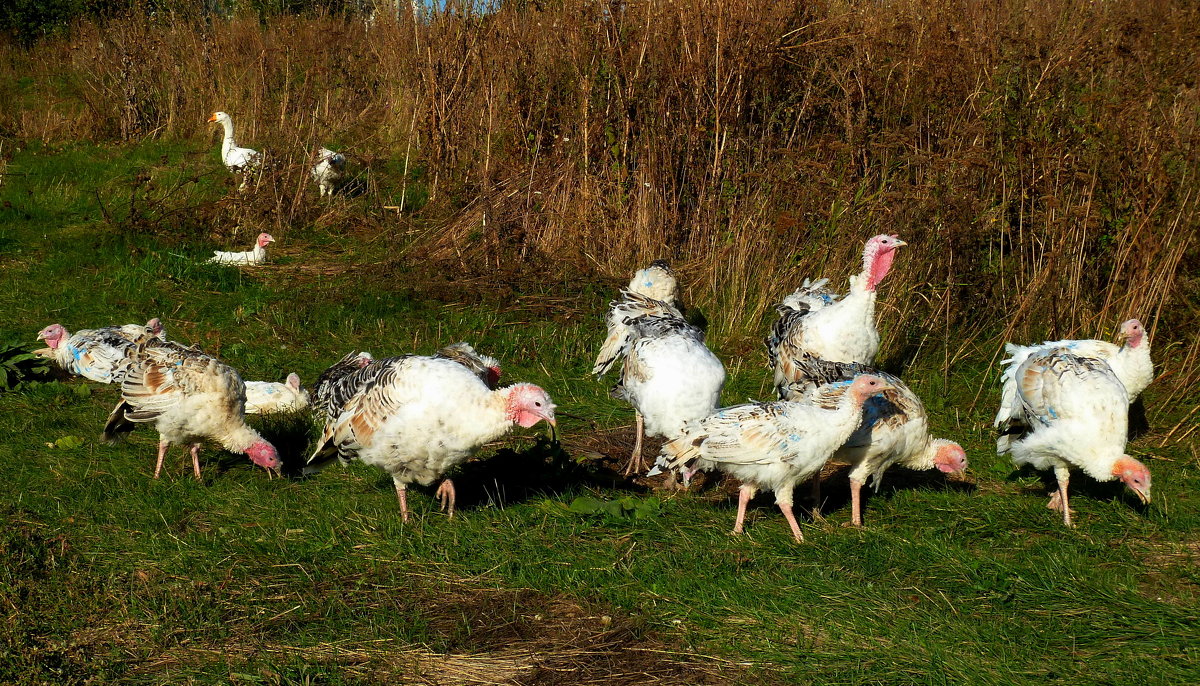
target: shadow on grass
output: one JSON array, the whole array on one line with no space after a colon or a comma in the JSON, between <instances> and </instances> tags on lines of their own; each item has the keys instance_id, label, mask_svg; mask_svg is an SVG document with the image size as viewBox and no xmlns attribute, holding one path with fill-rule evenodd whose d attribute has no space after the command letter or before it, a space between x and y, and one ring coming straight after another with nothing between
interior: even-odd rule
<instances>
[{"instance_id":1,"label":"shadow on grass","mask_svg":"<svg viewBox=\"0 0 1200 686\"><path fill-rule=\"evenodd\" d=\"M450 472L447 476L453 480L456 490L458 510L482 506L502 507L541 497L555 497L587 488L602 489L629 488L620 477L578 462L566 451L561 443L544 436L537 436L534 444L522 450L503 448L491 456L469 462ZM378 489L391 491L394 487L391 478L383 478L377 484ZM432 497L439 482L435 482L428 487L412 486Z\"/></svg>"},{"instance_id":2,"label":"shadow on grass","mask_svg":"<svg viewBox=\"0 0 1200 686\"><path fill-rule=\"evenodd\" d=\"M866 485L861 489L864 520L874 498L888 499L898 492L914 490L948 491L965 494L972 494L978 489L975 484L954 479L937 470L912 470L896 468L887 471L878 493L872 485ZM849 513L851 499L849 480L850 465L838 465L833 473L825 473L821 479L820 502L818 512L823 516L844 510ZM812 501L811 482L806 481L796 486L794 496L797 517L812 520ZM773 493L760 491L750 503L749 509L760 508L778 511ZM735 490L733 494L718 506L732 509L736 508L737 496Z\"/></svg>"}]
</instances>

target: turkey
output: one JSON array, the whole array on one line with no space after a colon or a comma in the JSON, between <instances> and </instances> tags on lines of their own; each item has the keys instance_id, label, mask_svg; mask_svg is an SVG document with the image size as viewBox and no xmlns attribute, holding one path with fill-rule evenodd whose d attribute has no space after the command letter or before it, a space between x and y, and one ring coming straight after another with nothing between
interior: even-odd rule
<instances>
[{"instance_id":1,"label":"turkey","mask_svg":"<svg viewBox=\"0 0 1200 686\"><path fill-rule=\"evenodd\" d=\"M805 353L830 361L872 364L879 347L879 337L875 322L876 289L890 270L896 250L907 244L897 236L880 234L867 240L864 251L862 272L850 278L850 292L841 297L826 290L827 279L810 282L806 280L802 287L790 295L777 307L780 317L765 342L777 392L782 393L784 388L795 376L793 365Z\"/></svg>"},{"instance_id":2,"label":"turkey","mask_svg":"<svg viewBox=\"0 0 1200 686\"><path fill-rule=\"evenodd\" d=\"M647 267L636 271L630 281L626 290L646 297L666 303L674 307L682 313L683 309L678 283L673 271L665 260L655 260Z\"/></svg>"},{"instance_id":3,"label":"turkey","mask_svg":"<svg viewBox=\"0 0 1200 686\"><path fill-rule=\"evenodd\" d=\"M336 456L346 461L354 457L388 471L395 485L403 522L408 520L406 489L410 482L428 485L456 465L466 460L477 448L506 434L516 424L528 428L543 420L555 425L554 405L544 390L527 382L491 390L463 364L437 357L402 356L375 362L352 375L370 375L333 421L327 423L306 472L317 471ZM442 506L453 516L456 495L452 481L445 479L436 491Z\"/></svg>"},{"instance_id":4,"label":"turkey","mask_svg":"<svg viewBox=\"0 0 1200 686\"><path fill-rule=\"evenodd\" d=\"M153 423L160 436L154 479L159 477L165 455L171 443L190 443L193 469L196 478L200 479L199 451L203 440L212 439L230 452L246 454L255 464L269 471L278 470L281 464L276 449L244 422L245 386L239 374L230 366L197 350L185 348L177 344L150 339L144 343L135 357L129 361L121 385L121 400L109 416L103 435L104 440L112 442L131 432L138 423Z\"/></svg>"},{"instance_id":5,"label":"turkey","mask_svg":"<svg viewBox=\"0 0 1200 686\"><path fill-rule=\"evenodd\" d=\"M292 372L286 378L285 383L256 381L245 381L246 391L245 414L259 414L289 412L307 409L310 401L309 393L302 388L299 376Z\"/></svg>"},{"instance_id":6,"label":"turkey","mask_svg":"<svg viewBox=\"0 0 1200 686\"><path fill-rule=\"evenodd\" d=\"M863 421L831 458L831 462L851 464L851 526L862 526L861 489L871 479L877 493L885 470L895 463L914 470L937 469L944 473L962 472L967 466L965 451L958 443L930 436L925 408L919 398L898 378L861 364L829 362L805 354L796 362L797 379L785 387L783 400L808 401L821 406L835 405L846 392L850 382L859 374L871 374L886 381L893 388L867 400L863 405ZM819 493L819 473L814 476L814 494ZM818 496L813 499L819 504Z\"/></svg>"},{"instance_id":7,"label":"turkey","mask_svg":"<svg viewBox=\"0 0 1200 686\"><path fill-rule=\"evenodd\" d=\"M1124 386L1132 403L1153 380L1153 365L1150 355L1150 342L1140 321L1134 318L1121 323L1119 335L1124 344L1120 346L1107 342L1093 339L1044 342L1040 345L1024 346L1006 343L1005 350L1011 357L1000 364L1008 366L1003 378L1003 403L1012 406L1017 390L1015 372L1029 356L1060 350L1076 356L1105 361Z\"/></svg>"},{"instance_id":8,"label":"turkey","mask_svg":"<svg viewBox=\"0 0 1200 686\"><path fill-rule=\"evenodd\" d=\"M346 159L344 155L322 147L319 151L317 157L318 161L311 171L312 179L317 183L321 197L327 196L332 197L342 181Z\"/></svg>"},{"instance_id":9,"label":"turkey","mask_svg":"<svg viewBox=\"0 0 1200 686\"><path fill-rule=\"evenodd\" d=\"M321 373L314 384L311 396L313 412L327 421L333 421L340 413L343 407L360 388L366 377L360 376L350 379L351 375L371 364L375 360L368 351L349 353Z\"/></svg>"},{"instance_id":10,"label":"turkey","mask_svg":"<svg viewBox=\"0 0 1200 686\"><path fill-rule=\"evenodd\" d=\"M231 116L224 112L217 111L211 115L207 122L221 124L224 130L224 134L221 150L221 158L224 164L230 172L241 175L242 180L238 191L246 189L251 173L261 168L263 157L261 153L253 149L238 147L234 136L233 123Z\"/></svg>"},{"instance_id":11,"label":"turkey","mask_svg":"<svg viewBox=\"0 0 1200 686\"><path fill-rule=\"evenodd\" d=\"M624 474L640 473L643 468L641 452L643 435L672 438L680 433L686 423L698 420L710 414L717 406L726 375L723 364L705 345L703 332L685 321L678 310L670 304L628 291L622 291L623 301L613 301L608 319L608 334L593 368L593 375L601 376L623 359L621 378L613 390L613 396L634 405L636 417L635 445Z\"/></svg>"},{"instance_id":12,"label":"turkey","mask_svg":"<svg viewBox=\"0 0 1200 686\"><path fill-rule=\"evenodd\" d=\"M1002 431L997 443L998 454L1009 454L1017 466L1028 465L1040 470L1053 469L1058 487L1053 491L1048 508L1062 511L1065 526L1073 527L1068 499L1069 471L1075 467L1098 481L1121 480L1144 503L1150 503L1151 477L1145 465L1124 453L1128 419L1128 393L1125 386L1105 361L1061 349L1032 352L1005 373L1005 384L1013 383L1013 395L1005 394L994 424Z\"/></svg>"},{"instance_id":13,"label":"turkey","mask_svg":"<svg viewBox=\"0 0 1200 686\"><path fill-rule=\"evenodd\" d=\"M716 467L741 481L738 509L733 533L742 533L746 506L759 488L771 489L797 543L803 541L802 533L792 511L793 489L796 484L816 474L833 454L855 431L863 421L862 405L868 398L894 388L886 379L871 374L859 374L831 404L822 405L805 402L779 401L723 408L697 422L688 425L682 434L665 444L651 475L668 469L683 473L685 484L696 471Z\"/></svg>"},{"instance_id":14,"label":"turkey","mask_svg":"<svg viewBox=\"0 0 1200 686\"><path fill-rule=\"evenodd\" d=\"M230 265L259 265L267 260L267 245L276 241L270 234L263 232L257 238L254 246L250 251L238 252L214 251L214 257L208 259L207 263Z\"/></svg>"},{"instance_id":15,"label":"turkey","mask_svg":"<svg viewBox=\"0 0 1200 686\"><path fill-rule=\"evenodd\" d=\"M50 358L65 371L100 383L115 383L121 380L125 367L123 363L134 354L137 342L147 330L146 326L133 324L81 330L71 335L61 324L56 323L46 327L38 333L37 339L46 341L48 348L35 351L41 356ZM151 325L150 335L165 339L165 332L156 318Z\"/></svg>"}]
</instances>

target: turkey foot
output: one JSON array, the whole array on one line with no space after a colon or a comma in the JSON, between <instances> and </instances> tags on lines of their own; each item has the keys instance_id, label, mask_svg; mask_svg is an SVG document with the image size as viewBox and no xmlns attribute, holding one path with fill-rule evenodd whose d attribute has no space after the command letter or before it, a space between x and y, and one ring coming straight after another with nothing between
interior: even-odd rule
<instances>
[{"instance_id":1,"label":"turkey foot","mask_svg":"<svg viewBox=\"0 0 1200 686\"><path fill-rule=\"evenodd\" d=\"M446 479L441 483L436 492L440 505L439 510L448 511L448 517L452 519L455 509L455 502L456 494L454 486L450 479Z\"/></svg>"}]
</instances>

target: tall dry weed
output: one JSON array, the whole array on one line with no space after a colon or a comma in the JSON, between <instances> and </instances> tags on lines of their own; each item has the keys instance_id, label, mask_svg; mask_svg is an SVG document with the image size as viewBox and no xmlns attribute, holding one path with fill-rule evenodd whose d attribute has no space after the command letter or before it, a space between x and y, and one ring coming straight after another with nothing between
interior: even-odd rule
<instances>
[{"instance_id":1,"label":"tall dry weed","mask_svg":"<svg viewBox=\"0 0 1200 686\"><path fill-rule=\"evenodd\" d=\"M261 216L283 228L307 216L305 155L327 143L397 172L382 194L404 204L409 184L422 185L429 201L388 218L398 234L419 218L422 255L456 260L479 273L530 255L616 280L650 259L668 257L681 264L693 297L713 314L714 333L748 349L755 345L773 303L807 276L831 276L839 285L857 266L862 241L877 232L899 233L910 243L880 301L886 349L898 364L920 355L948 367L971 357L994 356L1000 339L1107 335L1127 316L1146 320L1179 388L1198 382L1197 122L1200 118L1200 6L1182 1L1135 3L933 0L773 2L563 0L549 3L502 3L488 14L460 5L416 19L408 13L369 25L354 16L215 19L136 17L74 27L69 38L7 49L0 80L21 87L0 109L0 129L6 137L51 141L173 138L213 147L216 139L203 120L215 108L234 113L240 142L272 150L282 170L271 177Z\"/></svg>"}]
</instances>

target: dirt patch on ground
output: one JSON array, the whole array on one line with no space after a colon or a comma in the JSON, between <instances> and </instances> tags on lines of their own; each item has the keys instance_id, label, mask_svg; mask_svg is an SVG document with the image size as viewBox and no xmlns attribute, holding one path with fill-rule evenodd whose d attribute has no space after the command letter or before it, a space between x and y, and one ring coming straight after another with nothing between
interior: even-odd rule
<instances>
[{"instance_id":1,"label":"dirt patch on ground","mask_svg":"<svg viewBox=\"0 0 1200 686\"><path fill-rule=\"evenodd\" d=\"M562 595L549 595L526 589L480 588L474 580L450 579L414 570L404 588L384 589L351 577L315 590L320 593L367 594L374 599L383 590L402 598L403 612L425 623L441 650L390 639L346 639L303 645L243 634L234 626L232 636L222 642L183 642L144 660L133 671L140 675L164 674L183 667L197 668L211 663L286 664L297 659L327 674L364 679L364 683L477 684L716 684L736 682L745 677L745 668L724 659L694 654L682 649L676 641L657 636L641 619ZM74 636L77 645L91 639L112 640L114 633L89 631ZM269 667L256 668L265 683L290 683ZM244 629L261 632L262 623ZM128 639L131 627L125 626L121 634Z\"/></svg>"}]
</instances>

